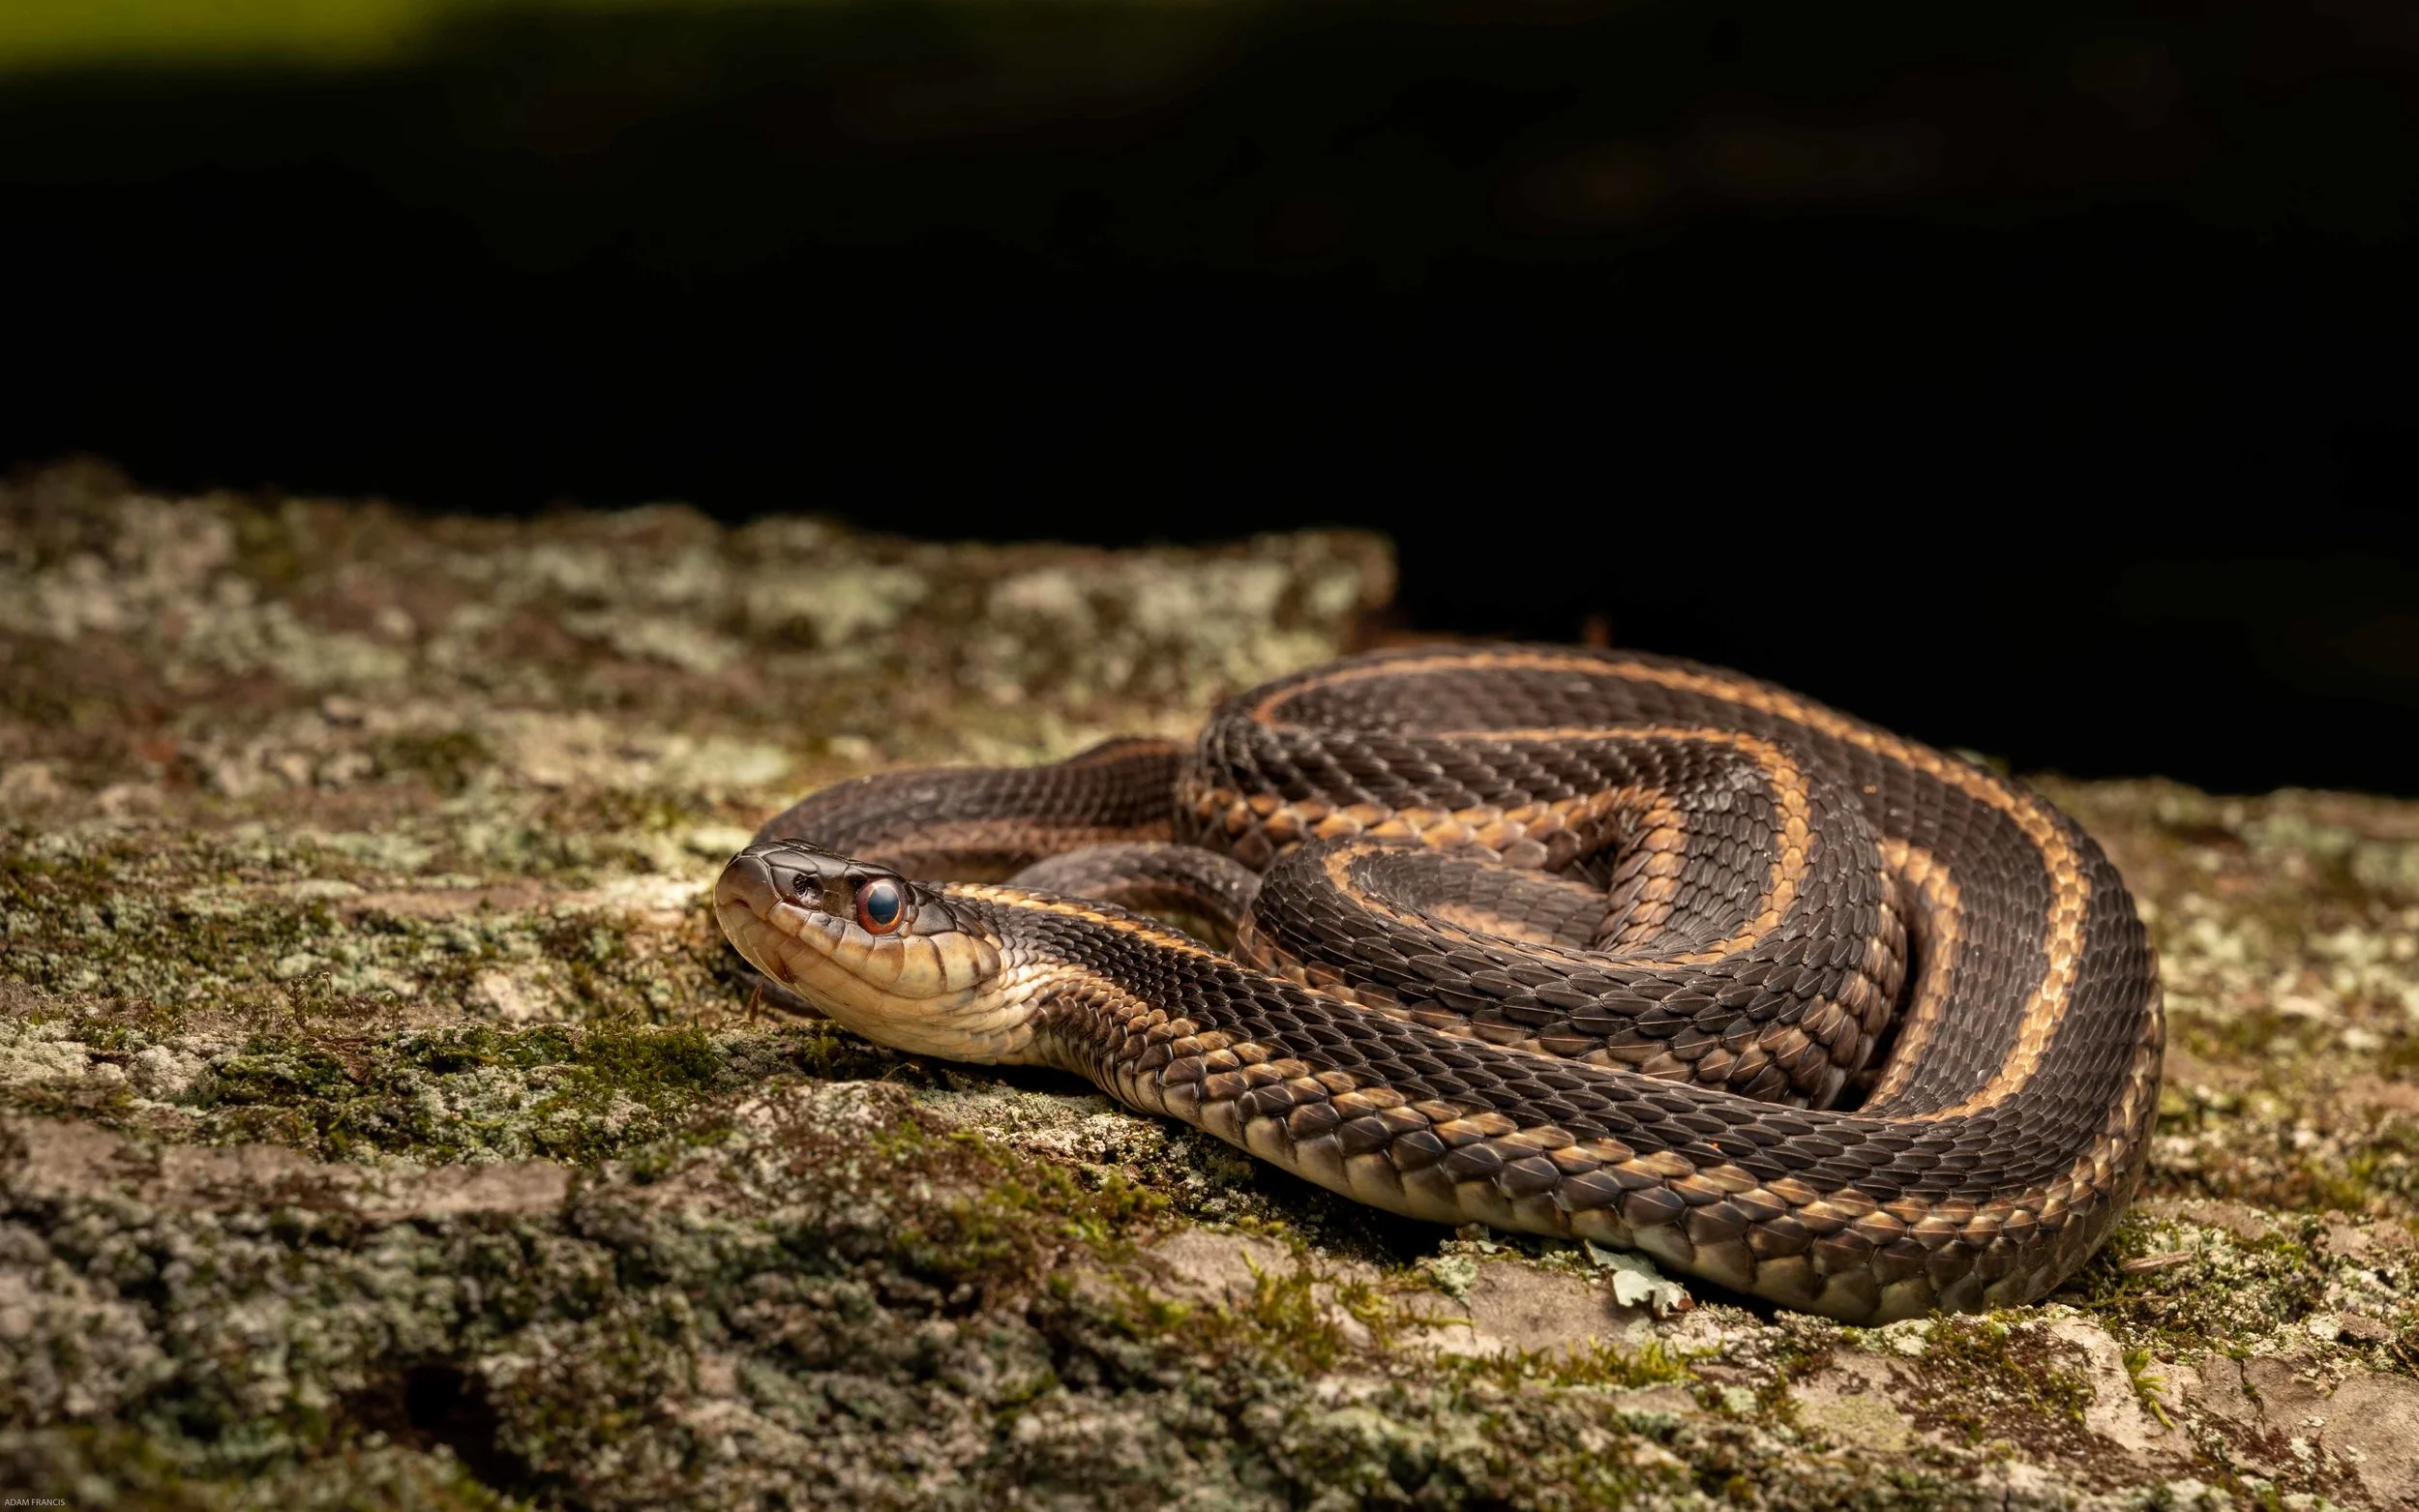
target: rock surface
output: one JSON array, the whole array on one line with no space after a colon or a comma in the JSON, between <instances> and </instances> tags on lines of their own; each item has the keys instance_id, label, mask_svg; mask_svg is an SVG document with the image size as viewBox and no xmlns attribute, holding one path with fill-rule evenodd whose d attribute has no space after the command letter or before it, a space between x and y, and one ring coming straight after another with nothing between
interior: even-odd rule
<instances>
[{"instance_id":1,"label":"rock surface","mask_svg":"<svg viewBox=\"0 0 2419 1512\"><path fill-rule=\"evenodd\" d=\"M495 525L311 500L156 499L85 465L19 479L0 505L0 1478L16 1494L97 1507L1700 1505L2419 1506L2419 806L2313 792L2221 800L2165 784L2045 784L2107 845L2141 895L2163 956L2174 1039L2149 1190L2106 1250L2046 1307L1862 1331L1679 1289L1628 1256L1388 1219L1055 1078L918 1062L754 1006L702 906L714 868L766 812L816 785L904 760L1038 760L1120 729L1184 730L1216 694L1337 653L1389 593L1384 546L1335 533L1146 552L904 544L795 518L727 531L676 507Z\"/></svg>"}]
</instances>

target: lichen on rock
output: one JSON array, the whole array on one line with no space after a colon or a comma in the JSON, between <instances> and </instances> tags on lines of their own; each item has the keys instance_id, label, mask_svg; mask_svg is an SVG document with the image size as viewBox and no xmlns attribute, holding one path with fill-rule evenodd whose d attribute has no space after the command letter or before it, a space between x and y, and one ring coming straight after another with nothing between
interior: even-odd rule
<instances>
[{"instance_id":1,"label":"lichen on rock","mask_svg":"<svg viewBox=\"0 0 2419 1512\"><path fill-rule=\"evenodd\" d=\"M2174 1040L2147 1191L2106 1250L2044 1308L1861 1331L1675 1285L1629 1256L1377 1214L1056 1076L923 1062L757 1005L702 906L714 869L765 814L818 784L906 761L1046 759L1120 730L1186 731L1217 695L1347 649L1390 589L1383 543L1332 532L1150 551L908 543L798 517L726 529L676 506L499 524L323 500L155 497L86 464L21 477L0 500L0 1464L13 1493L123 1506L1714 1505L2419 1505L2419 806L2329 793L2222 800L2161 783L2047 785L2108 846L2140 895L2161 952Z\"/></svg>"}]
</instances>

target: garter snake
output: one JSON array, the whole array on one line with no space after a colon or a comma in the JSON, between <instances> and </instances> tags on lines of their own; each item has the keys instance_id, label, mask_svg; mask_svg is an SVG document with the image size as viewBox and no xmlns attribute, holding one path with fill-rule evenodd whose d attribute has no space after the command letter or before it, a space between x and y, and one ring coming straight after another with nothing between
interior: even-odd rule
<instances>
[{"instance_id":1,"label":"garter snake","mask_svg":"<svg viewBox=\"0 0 2419 1512\"><path fill-rule=\"evenodd\" d=\"M717 883L717 916L748 961L845 1026L897 1048L971 1061L1042 1063L1083 1075L1131 1107L1182 1119L1350 1198L1420 1218L1585 1238L1775 1303L1861 1323L2034 1300L2074 1270L2110 1230L2142 1172L2165 1034L2153 955L2131 897L2100 847L2072 821L2019 784L1746 676L1641 654L1484 644L1375 653L1279 680L1226 702L1194 743L1120 740L1051 766L893 773L824 789L771 820ZM1203 919L1191 934L1134 909Z\"/></svg>"}]
</instances>

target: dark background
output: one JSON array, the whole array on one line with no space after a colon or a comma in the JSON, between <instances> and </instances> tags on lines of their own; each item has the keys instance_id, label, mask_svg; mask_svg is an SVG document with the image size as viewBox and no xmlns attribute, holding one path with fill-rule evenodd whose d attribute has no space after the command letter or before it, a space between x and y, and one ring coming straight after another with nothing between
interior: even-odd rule
<instances>
[{"instance_id":1,"label":"dark background","mask_svg":"<svg viewBox=\"0 0 2419 1512\"><path fill-rule=\"evenodd\" d=\"M0 80L0 275L8 293L0 461L99 453L158 488L273 486L484 512L684 497L724 518L807 508L907 533L1140 541L1328 522L1389 529L1402 548L1401 629L1573 639L1591 618L1615 640L1747 667L1928 739L2087 776L2159 772L2225 790L2300 784L2419 793L2419 13L2401 3L2097 7L1367 0L1213 5L834 0L814 8L485 16L373 71L88 72Z\"/></svg>"}]
</instances>

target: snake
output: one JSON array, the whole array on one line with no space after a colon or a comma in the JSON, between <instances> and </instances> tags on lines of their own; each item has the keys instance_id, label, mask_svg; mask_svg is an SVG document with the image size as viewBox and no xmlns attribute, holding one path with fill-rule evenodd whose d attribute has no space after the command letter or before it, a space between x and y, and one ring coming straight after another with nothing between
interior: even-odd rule
<instances>
[{"instance_id":1,"label":"snake","mask_svg":"<svg viewBox=\"0 0 2419 1512\"><path fill-rule=\"evenodd\" d=\"M1859 1324L2035 1302L2076 1271L2108 1234L2142 1177L2157 1106L2165 1027L2153 947L2117 869L2082 828L2025 784L1748 676L1646 653L1564 646L1442 643L1372 651L1275 680L1223 701L1194 740L1117 739L1053 764L893 771L822 788L769 820L715 882L714 912L735 950L788 997L878 1043L913 1054L1073 1072L1127 1107L1194 1126L1334 1193L1410 1218L1593 1242L1749 1299Z\"/></svg>"}]
</instances>

